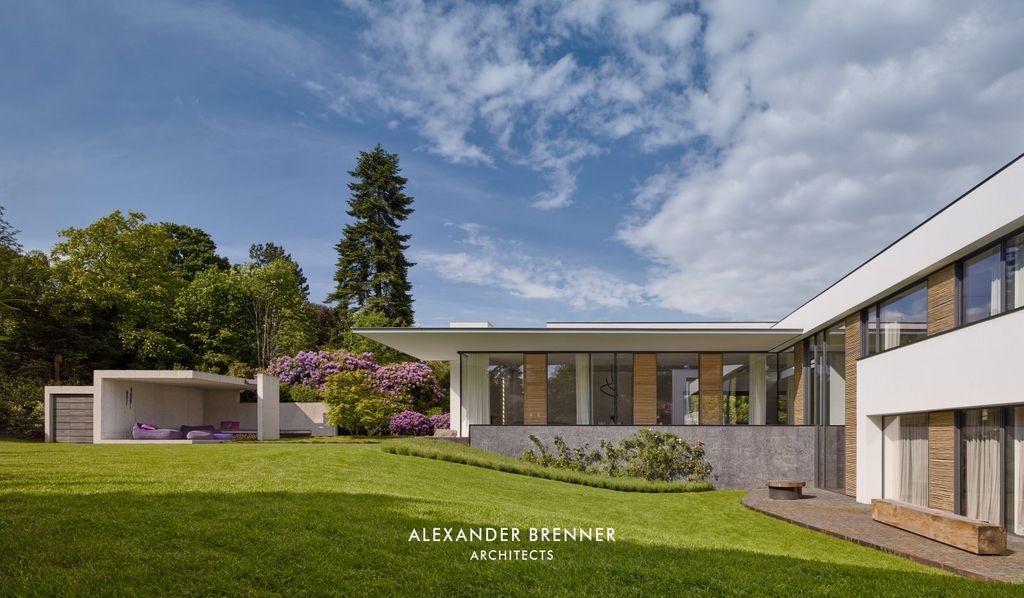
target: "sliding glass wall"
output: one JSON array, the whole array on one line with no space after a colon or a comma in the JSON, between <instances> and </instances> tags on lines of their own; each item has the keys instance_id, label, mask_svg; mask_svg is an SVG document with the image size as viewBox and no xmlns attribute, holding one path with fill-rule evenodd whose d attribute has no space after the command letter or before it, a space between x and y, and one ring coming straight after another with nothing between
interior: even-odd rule
<instances>
[{"instance_id":1,"label":"sliding glass wall","mask_svg":"<svg viewBox=\"0 0 1024 598\"><path fill-rule=\"evenodd\" d=\"M695 425L699 423L699 353L658 353L656 373L657 381L657 424L662 425Z\"/></svg>"},{"instance_id":2,"label":"sliding glass wall","mask_svg":"<svg viewBox=\"0 0 1024 598\"><path fill-rule=\"evenodd\" d=\"M1006 272L1005 291L1005 305L1007 310L1024 307L1024 233L1011 237L1007 242L1005 258Z\"/></svg>"},{"instance_id":3,"label":"sliding glass wall","mask_svg":"<svg viewBox=\"0 0 1024 598\"><path fill-rule=\"evenodd\" d=\"M466 424L516 425L524 423L524 373L522 353L472 353L463 355L461 361L461 397L466 416Z\"/></svg>"},{"instance_id":4,"label":"sliding glass wall","mask_svg":"<svg viewBox=\"0 0 1024 598\"><path fill-rule=\"evenodd\" d=\"M588 353L548 353L547 358L547 424L559 425L590 424L590 366Z\"/></svg>"},{"instance_id":5,"label":"sliding glass wall","mask_svg":"<svg viewBox=\"0 0 1024 598\"><path fill-rule=\"evenodd\" d=\"M927 506L928 498L928 414L922 413L887 417L883 418L883 497L923 506Z\"/></svg>"},{"instance_id":6,"label":"sliding glass wall","mask_svg":"<svg viewBox=\"0 0 1024 598\"><path fill-rule=\"evenodd\" d=\"M633 353L591 353L591 372L592 422L600 425L629 425L633 423Z\"/></svg>"}]
</instances>

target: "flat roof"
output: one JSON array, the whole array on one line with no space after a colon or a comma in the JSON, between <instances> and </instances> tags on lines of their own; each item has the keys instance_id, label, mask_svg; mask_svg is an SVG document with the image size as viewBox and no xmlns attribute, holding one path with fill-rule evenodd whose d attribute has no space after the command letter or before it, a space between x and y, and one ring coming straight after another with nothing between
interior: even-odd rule
<instances>
[{"instance_id":1,"label":"flat roof","mask_svg":"<svg viewBox=\"0 0 1024 598\"><path fill-rule=\"evenodd\" d=\"M501 328L357 328L352 331L422 360L456 360L460 352L665 352L746 352L769 351L802 335L802 329L764 328L708 327L702 326L686 328L670 328L636 325L629 327Z\"/></svg>"},{"instance_id":2,"label":"flat roof","mask_svg":"<svg viewBox=\"0 0 1024 598\"><path fill-rule=\"evenodd\" d=\"M242 378L192 370L94 370L94 380L101 378L132 381L143 383L152 383L210 389L236 389L240 390L253 389L256 381Z\"/></svg>"}]
</instances>

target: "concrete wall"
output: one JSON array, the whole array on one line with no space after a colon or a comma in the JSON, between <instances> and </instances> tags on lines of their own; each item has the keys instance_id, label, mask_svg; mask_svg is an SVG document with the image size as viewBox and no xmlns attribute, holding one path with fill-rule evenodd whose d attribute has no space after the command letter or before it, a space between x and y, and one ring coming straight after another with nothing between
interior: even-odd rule
<instances>
[{"instance_id":1,"label":"concrete wall","mask_svg":"<svg viewBox=\"0 0 1024 598\"><path fill-rule=\"evenodd\" d=\"M718 488L750 488L764 485L768 479L803 480L810 485L814 484L815 462L815 426L658 426L649 428L663 432L671 432L691 442L700 441L704 443L708 460L714 468L710 481ZM646 426L497 426L475 425L470 427L470 445L510 456L519 456L525 448L534 448L528 437L532 433L553 449L554 436L560 436L573 448L587 443L593 448L599 448L601 439L616 442L625 437L634 434Z\"/></svg>"},{"instance_id":2,"label":"concrete wall","mask_svg":"<svg viewBox=\"0 0 1024 598\"><path fill-rule=\"evenodd\" d=\"M129 439L131 426L137 422L146 422L159 427L178 427L182 425L204 425L204 406L202 389L164 384L100 378L99 383L101 390L94 395L94 428L98 429L100 440Z\"/></svg>"},{"instance_id":3,"label":"concrete wall","mask_svg":"<svg viewBox=\"0 0 1024 598\"><path fill-rule=\"evenodd\" d=\"M238 421L241 430L257 430L257 406L255 402L241 403L240 398L240 392L236 390L206 390L204 404L204 413L205 423L217 426L223 421Z\"/></svg>"},{"instance_id":4,"label":"concrete wall","mask_svg":"<svg viewBox=\"0 0 1024 598\"><path fill-rule=\"evenodd\" d=\"M857 501L865 503L882 495L882 415L1017 404L1024 401L1017 373L1020 367L1021 341L1024 337L1024 311L1017 311L964 327L877 355L857 361L858 398L857 411Z\"/></svg>"},{"instance_id":5,"label":"concrete wall","mask_svg":"<svg viewBox=\"0 0 1024 598\"><path fill-rule=\"evenodd\" d=\"M337 436L337 427L327 423L326 417L327 409L325 404L321 402L313 403L280 403L280 429L284 431L297 430L310 430L313 436Z\"/></svg>"}]
</instances>

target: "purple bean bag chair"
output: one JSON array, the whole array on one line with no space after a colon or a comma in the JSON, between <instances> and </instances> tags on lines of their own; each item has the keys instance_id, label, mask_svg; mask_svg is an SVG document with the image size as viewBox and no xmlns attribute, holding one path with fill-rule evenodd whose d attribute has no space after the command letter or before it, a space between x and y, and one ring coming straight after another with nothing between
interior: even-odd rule
<instances>
[{"instance_id":1,"label":"purple bean bag chair","mask_svg":"<svg viewBox=\"0 0 1024 598\"><path fill-rule=\"evenodd\" d=\"M143 428L137 423L132 427L131 436L133 440L180 440L186 437L179 430L169 429L162 429L148 430Z\"/></svg>"},{"instance_id":2,"label":"purple bean bag chair","mask_svg":"<svg viewBox=\"0 0 1024 598\"><path fill-rule=\"evenodd\" d=\"M202 432L212 434L219 431L212 425L191 426L183 425L179 428L181 432L186 438L193 439L190 433L195 432Z\"/></svg>"}]
</instances>

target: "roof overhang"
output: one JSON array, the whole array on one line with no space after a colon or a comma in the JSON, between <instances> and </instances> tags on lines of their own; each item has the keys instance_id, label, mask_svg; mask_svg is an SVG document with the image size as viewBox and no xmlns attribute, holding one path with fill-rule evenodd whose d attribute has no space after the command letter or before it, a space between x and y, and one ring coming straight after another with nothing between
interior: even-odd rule
<instances>
[{"instance_id":1,"label":"roof overhang","mask_svg":"<svg viewBox=\"0 0 1024 598\"><path fill-rule=\"evenodd\" d=\"M460 352L670 352L674 351L743 352L769 351L785 345L803 334L801 329L761 328L710 328L702 325L694 328L542 328L359 328L352 330L360 335L422 360L456 360Z\"/></svg>"},{"instance_id":2,"label":"roof overhang","mask_svg":"<svg viewBox=\"0 0 1024 598\"><path fill-rule=\"evenodd\" d=\"M95 370L94 375L94 380L122 380L143 383L189 387L214 390L241 390L254 389L255 381L234 377L192 370Z\"/></svg>"}]
</instances>

